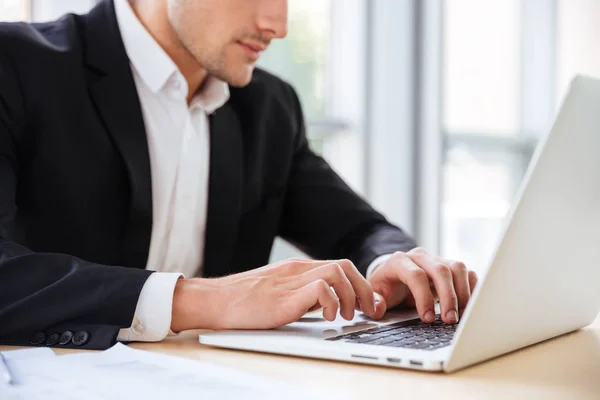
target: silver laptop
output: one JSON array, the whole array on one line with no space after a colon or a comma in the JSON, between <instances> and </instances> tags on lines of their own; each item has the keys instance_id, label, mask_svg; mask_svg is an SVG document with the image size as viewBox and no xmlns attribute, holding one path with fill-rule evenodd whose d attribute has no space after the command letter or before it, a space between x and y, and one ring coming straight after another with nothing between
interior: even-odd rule
<instances>
[{"instance_id":1,"label":"silver laptop","mask_svg":"<svg viewBox=\"0 0 600 400\"><path fill-rule=\"evenodd\" d=\"M313 313L292 324L271 331L240 331L212 332L199 335L200 343L219 347L423 370L451 372L581 328L591 323L600 311L600 80L579 76L574 79L551 132L539 144L515 203L506 220L505 230L486 274L482 277L458 325L446 325L440 322L425 324L416 319L416 313L388 313L383 321L373 321L359 313L352 322L340 319L330 323Z\"/></svg>"}]
</instances>

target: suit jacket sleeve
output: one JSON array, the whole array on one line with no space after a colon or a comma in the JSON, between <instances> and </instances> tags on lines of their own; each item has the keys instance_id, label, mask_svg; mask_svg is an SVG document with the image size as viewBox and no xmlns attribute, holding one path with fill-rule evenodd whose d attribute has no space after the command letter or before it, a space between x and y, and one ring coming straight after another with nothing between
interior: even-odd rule
<instances>
[{"instance_id":1,"label":"suit jacket sleeve","mask_svg":"<svg viewBox=\"0 0 600 400\"><path fill-rule=\"evenodd\" d=\"M115 342L119 329L130 325L141 290L151 271L94 264L69 255L37 253L13 241L17 186L20 166L18 144L23 138L19 136L26 121L26 117L16 71L8 60L0 58L0 344L23 345L53 343L57 333L65 339L72 333L77 338L60 347L103 349L109 347Z\"/></svg>"},{"instance_id":2,"label":"suit jacket sleeve","mask_svg":"<svg viewBox=\"0 0 600 400\"><path fill-rule=\"evenodd\" d=\"M311 256L320 259L350 258L365 277L369 264L379 256L397 251L407 251L417 246L415 240L397 227L391 224L348 186L331 168L323 159L310 150L306 136L304 120L298 98L293 89L288 86L289 97L292 105L295 131L295 145L294 158L285 200L280 232L281 236L294 244Z\"/></svg>"}]
</instances>

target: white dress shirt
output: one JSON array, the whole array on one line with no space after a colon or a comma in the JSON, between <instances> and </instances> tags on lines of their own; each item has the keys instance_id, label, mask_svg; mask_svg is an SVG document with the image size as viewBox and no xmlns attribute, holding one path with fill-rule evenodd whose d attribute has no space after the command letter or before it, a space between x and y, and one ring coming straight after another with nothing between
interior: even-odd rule
<instances>
[{"instance_id":1,"label":"white dress shirt","mask_svg":"<svg viewBox=\"0 0 600 400\"><path fill-rule=\"evenodd\" d=\"M115 10L125 49L129 59L143 114L151 166L153 206L153 225L147 265L145 269L159 271L150 276L143 287L136 308L131 327L119 331L117 341L160 341L170 333L173 294L176 282L180 277L197 275L202 267L203 259L208 192L209 164L209 115L226 103L229 98L229 89L226 83L210 76L188 106L188 84L176 65L140 22L127 0L115 0ZM370 273L378 262L368 267Z\"/></svg>"},{"instance_id":2,"label":"white dress shirt","mask_svg":"<svg viewBox=\"0 0 600 400\"><path fill-rule=\"evenodd\" d=\"M147 269L159 272L151 275L142 289L131 327L120 331L117 340L128 341L160 341L168 334L171 321L173 291L177 280L183 276L193 276L199 273L203 259L208 192L209 164L209 115L228 101L229 95L228 84L214 78L209 78L188 106L188 84L175 64L139 21L127 0L115 0L116 16L130 64L141 105L147 138L151 167L153 206L153 222Z\"/></svg>"}]
</instances>

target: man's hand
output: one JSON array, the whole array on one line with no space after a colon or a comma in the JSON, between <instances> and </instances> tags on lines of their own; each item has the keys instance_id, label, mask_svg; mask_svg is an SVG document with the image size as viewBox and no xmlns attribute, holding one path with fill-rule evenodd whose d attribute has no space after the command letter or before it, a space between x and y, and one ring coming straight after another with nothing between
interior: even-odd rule
<instances>
[{"instance_id":1,"label":"man's hand","mask_svg":"<svg viewBox=\"0 0 600 400\"><path fill-rule=\"evenodd\" d=\"M335 319L339 308L342 318L350 320L354 317L355 308L359 307L368 316L383 315L385 309L380 302L376 311L373 288L349 260L326 261L288 260L257 269L217 279L190 279L180 280L176 285L174 297L171 329L175 331L204 328L211 329L268 329L277 327L299 320L306 312L323 308L323 317L331 322Z\"/></svg>"},{"instance_id":2,"label":"man's hand","mask_svg":"<svg viewBox=\"0 0 600 400\"><path fill-rule=\"evenodd\" d=\"M439 298L442 320L447 323L457 323L460 315L465 307L477 282L477 275L472 271L468 271L464 263L432 256L421 248L416 248L406 253L398 252L376 269L368 279L376 293L375 297L385 305L384 310L403 304L409 307L416 306L420 318L425 322L433 322L435 318L435 298ZM379 309L374 318L379 319L384 315Z\"/></svg>"}]
</instances>

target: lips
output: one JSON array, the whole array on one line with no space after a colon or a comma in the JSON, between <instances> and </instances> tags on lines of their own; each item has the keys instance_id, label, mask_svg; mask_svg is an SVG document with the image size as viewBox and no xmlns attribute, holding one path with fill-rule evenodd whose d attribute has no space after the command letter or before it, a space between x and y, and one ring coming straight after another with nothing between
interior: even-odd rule
<instances>
[{"instance_id":1,"label":"lips","mask_svg":"<svg viewBox=\"0 0 600 400\"><path fill-rule=\"evenodd\" d=\"M250 42L240 42L240 44L244 46L257 53L261 53L267 49L267 47L268 46Z\"/></svg>"},{"instance_id":2,"label":"lips","mask_svg":"<svg viewBox=\"0 0 600 400\"><path fill-rule=\"evenodd\" d=\"M267 46L249 42L238 42L243 51L245 52L249 59L253 62L257 61L264 50L266 50Z\"/></svg>"}]
</instances>

